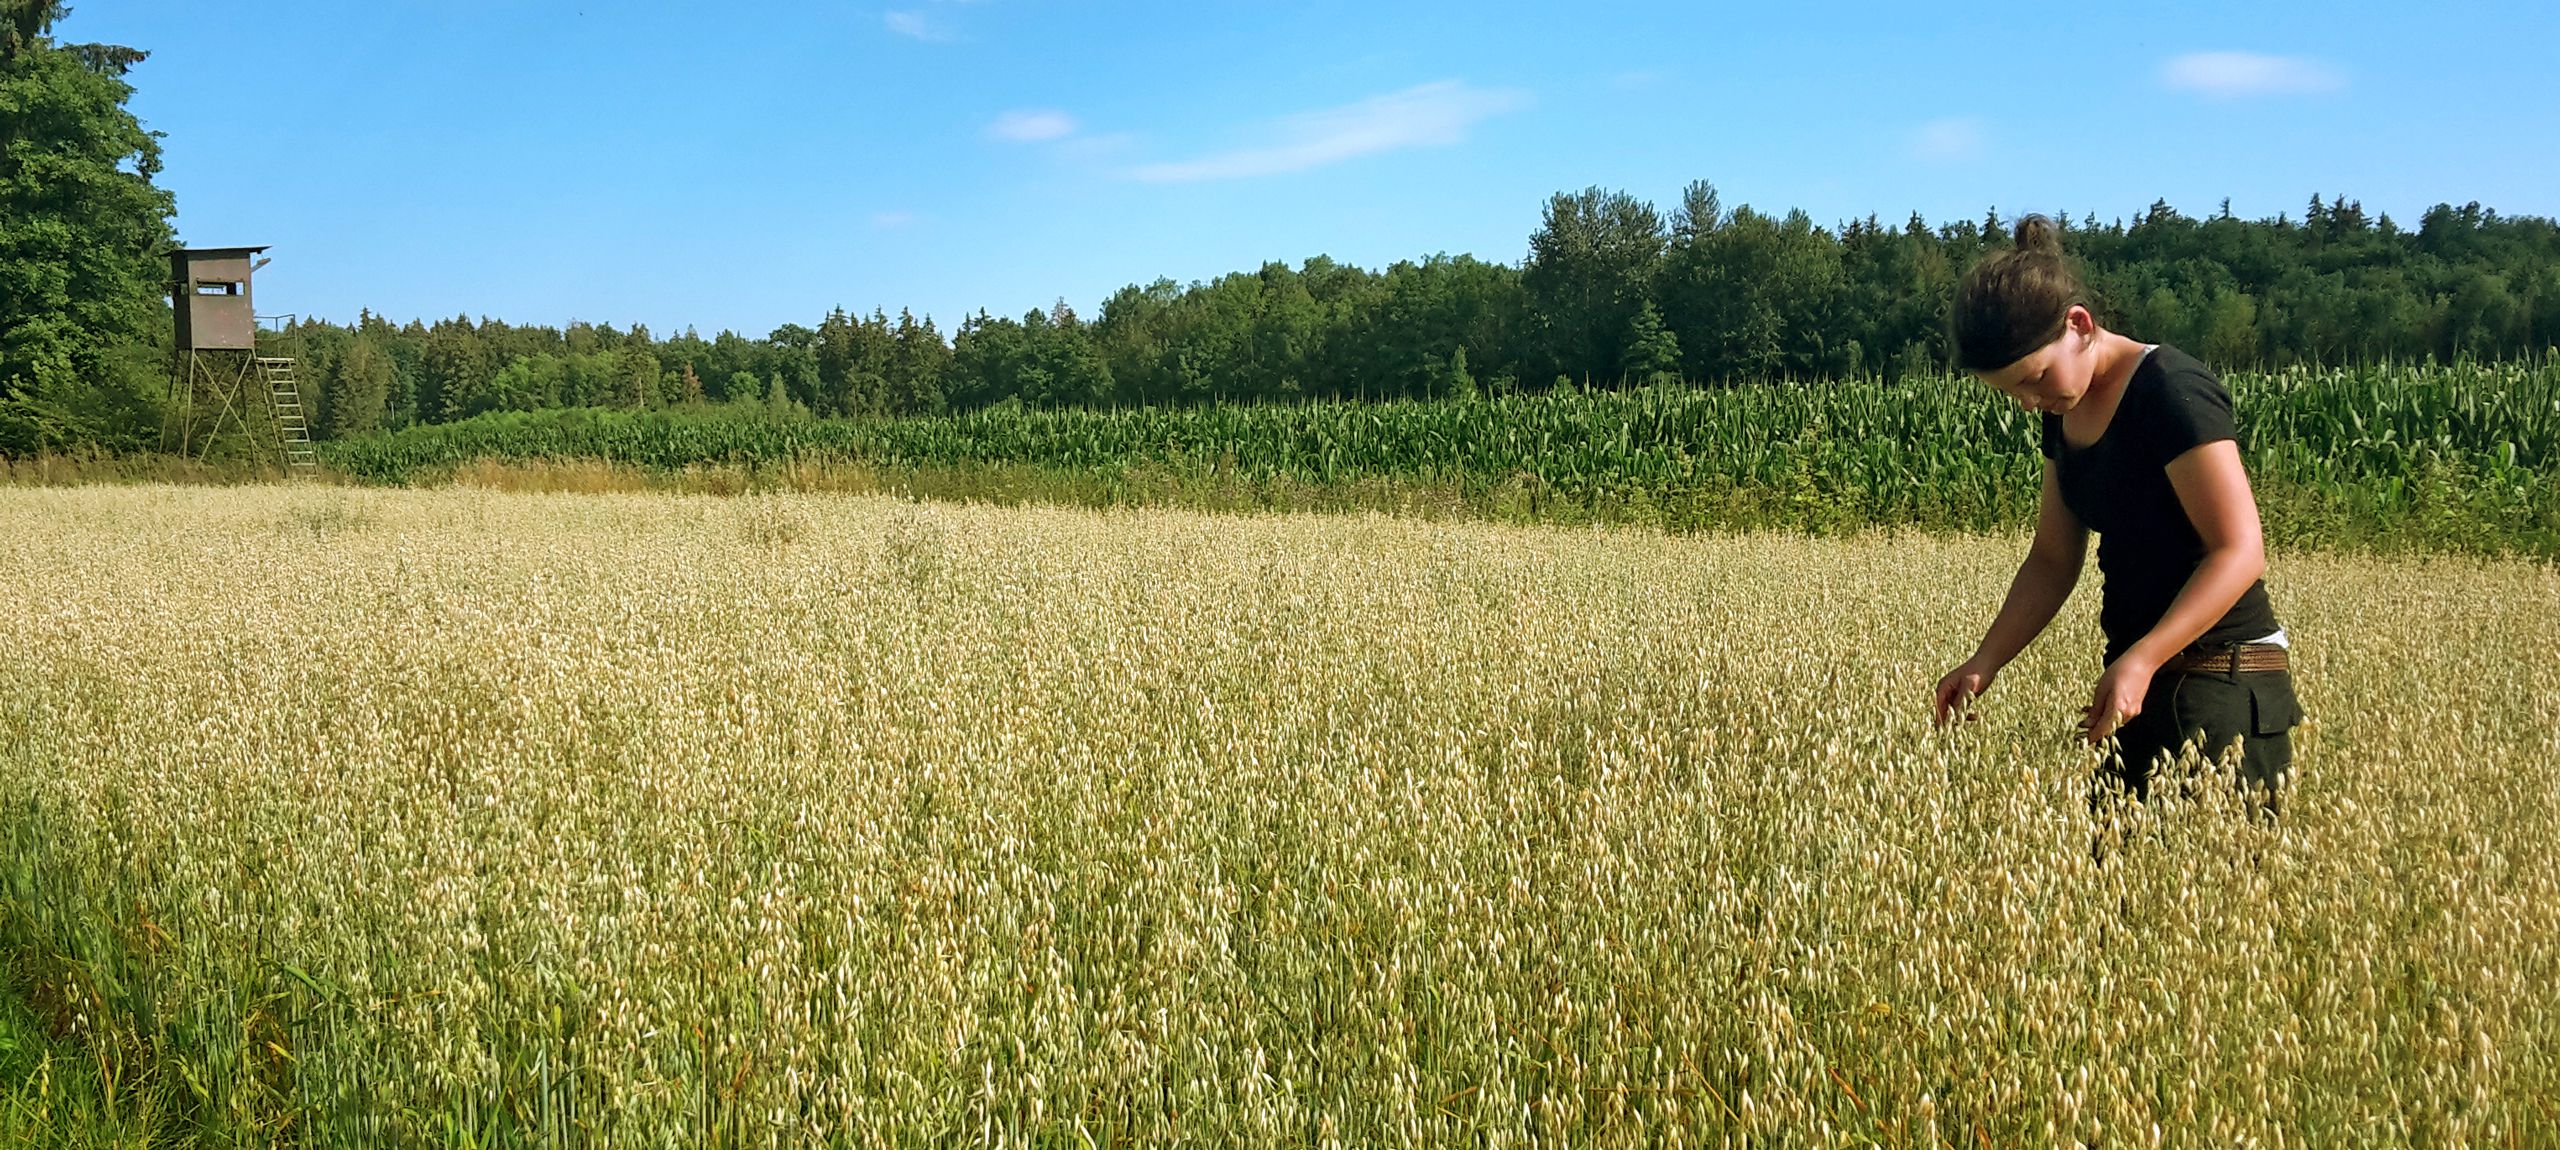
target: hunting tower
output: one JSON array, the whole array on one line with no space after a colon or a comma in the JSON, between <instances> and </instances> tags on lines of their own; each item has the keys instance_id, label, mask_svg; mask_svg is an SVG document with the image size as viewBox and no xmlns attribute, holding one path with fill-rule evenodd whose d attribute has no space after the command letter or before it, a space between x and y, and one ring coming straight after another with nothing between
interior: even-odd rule
<instances>
[{"instance_id":1,"label":"hunting tower","mask_svg":"<svg viewBox=\"0 0 2560 1150\"><path fill-rule=\"evenodd\" d=\"M175 341L172 386L163 433L168 445L181 454L204 458L226 428L235 428L254 442L278 448L289 473L309 474L317 467L291 358L260 355L257 346L258 327L250 290L252 273L270 261L257 257L262 247L178 249L170 254Z\"/></svg>"}]
</instances>

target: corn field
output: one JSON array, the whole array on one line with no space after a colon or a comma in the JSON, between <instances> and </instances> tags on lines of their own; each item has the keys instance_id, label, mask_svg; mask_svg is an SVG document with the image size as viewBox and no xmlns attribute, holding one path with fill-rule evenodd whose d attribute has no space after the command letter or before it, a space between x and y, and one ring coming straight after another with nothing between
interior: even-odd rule
<instances>
[{"instance_id":1,"label":"corn field","mask_svg":"<svg viewBox=\"0 0 2560 1150\"><path fill-rule=\"evenodd\" d=\"M329 445L325 459L341 472L375 484L433 481L477 460L602 460L664 472L696 466L841 461L890 466L1028 465L1097 482L1106 503L1152 503L1145 477L1214 478L1258 488L1339 487L1383 478L1443 485L1480 505L1497 492L1533 519L1595 519L1681 529L1774 527L1825 531L1894 525L1990 532L2033 519L2038 461L2035 419L1971 378L1546 394L1468 401L1084 411L1001 409L927 420L817 421L722 409L642 413L582 411L500 415ZM2378 544L2560 556L2560 363L2241 372L2231 377L2251 473L2279 543Z\"/></svg>"},{"instance_id":2,"label":"corn field","mask_svg":"<svg viewBox=\"0 0 2560 1150\"><path fill-rule=\"evenodd\" d=\"M2269 577L2308 711L2280 824L2255 823L2218 787L2108 815L2122 844L2098 862L2071 717L2098 671L2093 587L1984 697L1978 722L1930 730L1929 688L1979 638L2024 547L2021 535L1708 536L1387 519L938 506L874 497L513 496L474 491L140 488L0 491L0 831L7 839L5 942L56 1025L220 1145L532 1147L1039 1145L2552 1146L2560 1127L2560 575L2545 563L2278 552Z\"/></svg>"}]
</instances>

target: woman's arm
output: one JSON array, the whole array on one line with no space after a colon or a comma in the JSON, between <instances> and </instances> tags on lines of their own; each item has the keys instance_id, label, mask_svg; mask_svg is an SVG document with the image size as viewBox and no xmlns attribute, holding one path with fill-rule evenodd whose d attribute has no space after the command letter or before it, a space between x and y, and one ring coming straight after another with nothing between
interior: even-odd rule
<instances>
[{"instance_id":1,"label":"woman's arm","mask_svg":"<svg viewBox=\"0 0 2560 1150\"><path fill-rule=\"evenodd\" d=\"M2044 462L2038 521L2031 545L1991 626L1972 657L1942 678L1936 693L1936 719L1941 724L1971 696L1980 694L1997 674L2046 628L2073 591L2085 563L2087 530L2062 501L2054 460Z\"/></svg>"},{"instance_id":2,"label":"woman's arm","mask_svg":"<svg viewBox=\"0 0 2560 1150\"><path fill-rule=\"evenodd\" d=\"M2154 668L2179 653L2219 622L2266 571L2260 518L2236 443L2228 439L2193 447L2166 465L2172 487L2204 546L2204 557L2160 620L2125 656L2141 655Z\"/></svg>"},{"instance_id":3,"label":"woman's arm","mask_svg":"<svg viewBox=\"0 0 2560 1150\"><path fill-rule=\"evenodd\" d=\"M2206 550L2203 558L2154 628L2116 659L2099 681L2086 720L2091 740L2102 738L2139 713L2156 669L2216 625L2263 574L2265 567L2261 522L2236 442L2224 439L2190 448L2166 465L2171 485Z\"/></svg>"}]
</instances>

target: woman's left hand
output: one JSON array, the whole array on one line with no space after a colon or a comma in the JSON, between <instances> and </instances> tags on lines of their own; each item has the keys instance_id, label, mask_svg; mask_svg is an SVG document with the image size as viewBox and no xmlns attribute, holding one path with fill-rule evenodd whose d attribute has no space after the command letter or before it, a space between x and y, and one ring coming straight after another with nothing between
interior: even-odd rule
<instances>
[{"instance_id":1,"label":"woman's left hand","mask_svg":"<svg viewBox=\"0 0 2560 1150\"><path fill-rule=\"evenodd\" d=\"M2090 743L2094 744L2107 738L2140 713L2157 666L2131 651L2109 666L2097 682L2092 699L2079 725Z\"/></svg>"}]
</instances>

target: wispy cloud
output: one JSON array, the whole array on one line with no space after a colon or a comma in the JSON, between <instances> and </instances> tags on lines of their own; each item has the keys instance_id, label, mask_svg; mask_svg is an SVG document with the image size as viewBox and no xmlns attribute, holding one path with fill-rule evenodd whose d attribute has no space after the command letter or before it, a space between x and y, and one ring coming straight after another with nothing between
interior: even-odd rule
<instances>
[{"instance_id":1,"label":"wispy cloud","mask_svg":"<svg viewBox=\"0 0 2560 1150\"><path fill-rule=\"evenodd\" d=\"M2344 88L2345 79L2334 67L2315 59L2234 51L2190 53L2172 58L2163 65L2160 75L2162 84L2171 89L2220 98L2323 93Z\"/></svg>"},{"instance_id":2,"label":"wispy cloud","mask_svg":"<svg viewBox=\"0 0 2560 1150\"><path fill-rule=\"evenodd\" d=\"M988 128L987 133L994 138L1014 142L1037 142L1063 139L1076 133L1079 126L1076 120L1066 112L1050 109L1022 109L1003 112Z\"/></svg>"},{"instance_id":3,"label":"wispy cloud","mask_svg":"<svg viewBox=\"0 0 2560 1150\"><path fill-rule=\"evenodd\" d=\"M893 230L906 227L916 222L918 217L912 212L900 210L876 212L870 218L871 226L881 230Z\"/></svg>"},{"instance_id":4,"label":"wispy cloud","mask_svg":"<svg viewBox=\"0 0 2560 1150\"><path fill-rule=\"evenodd\" d=\"M884 16L885 27L891 32L929 43L946 43L954 39L954 34L947 28L932 19L925 12L910 10L890 10Z\"/></svg>"},{"instance_id":5,"label":"wispy cloud","mask_svg":"<svg viewBox=\"0 0 2560 1150\"><path fill-rule=\"evenodd\" d=\"M1451 79L1383 95L1349 105L1288 116L1273 124L1272 142L1182 160L1141 165L1131 173L1137 179L1158 183L1249 178L1308 170L1368 155L1419 147L1449 146L1463 141L1474 124L1527 104L1525 92L1479 89Z\"/></svg>"},{"instance_id":6,"label":"wispy cloud","mask_svg":"<svg viewBox=\"0 0 2560 1150\"><path fill-rule=\"evenodd\" d=\"M1987 134L1981 122L1970 118L1942 118L1922 124L1910 137L1910 148L1913 155L1922 160L1943 163L1969 162L1981 158L1987 147Z\"/></svg>"}]
</instances>

